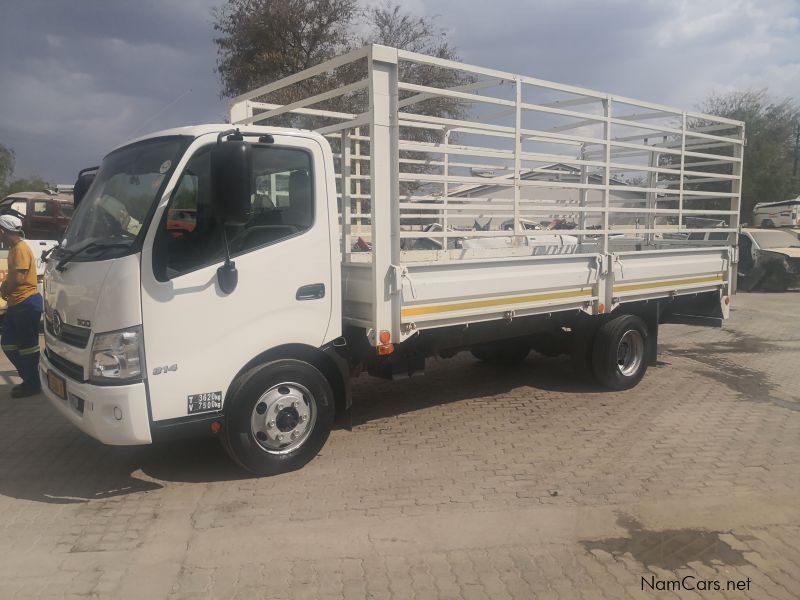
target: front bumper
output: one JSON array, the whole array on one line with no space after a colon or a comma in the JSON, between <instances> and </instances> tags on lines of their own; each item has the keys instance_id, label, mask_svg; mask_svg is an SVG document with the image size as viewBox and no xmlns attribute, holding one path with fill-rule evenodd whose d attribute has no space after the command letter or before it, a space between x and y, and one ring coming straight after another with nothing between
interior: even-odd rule
<instances>
[{"instance_id":1,"label":"front bumper","mask_svg":"<svg viewBox=\"0 0 800 600\"><path fill-rule=\"evenodd\" d=\"M80 383L70 378L53 366L44 354L41 355L39 369L43 392L54 407L74 425L87 434L105 444L112 445L135 445L148 444L152 442L147 404L146 392L144 383L116 386L100 386L87 383ZM47 373L49 369L66 381L67 401L61 398L48 388ZM81 412L78 399L83 400Z\"/></svg>"}]
</instances>

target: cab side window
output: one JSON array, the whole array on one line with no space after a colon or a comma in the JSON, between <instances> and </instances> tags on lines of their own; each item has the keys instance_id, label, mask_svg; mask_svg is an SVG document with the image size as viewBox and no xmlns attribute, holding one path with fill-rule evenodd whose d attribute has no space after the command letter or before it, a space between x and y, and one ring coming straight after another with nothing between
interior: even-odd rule
<instances>
[{"instance_id":1,"label":"cab side window","mask_svg":"<svg viewBox=\"0 0 800 600\"><path fill-rule=\"evenodd\" d=\"M54 214L54 207L53 202L44 200L38 200L33 202L33 208L34 216L41 217L52 217Z\"/></svg>"},{"instance_id":2,"label":"cab side window","mask_svg":"<svg viewBox=\"0 0 800 600\"><path fill-rule=\"evenodd\" d=\"M253 146L253 187L251 197L251 216L246 224L238 226L223 226L214 214L210 192L210 147L200 149L189 162L170 201L156 237L154 252L154 270L158 279L165 281L204 267L222 262L225 255L224 239L227 238L230 252L234 257L303 233L311 227L314 218L310 155L303 150L266 146Z\"/></svg>"},{"instance_id":3,"label":"cab side window","mask_svg":"<svg viewBox=\"0 0 800 600\"><path fill-rule=\"evenodd\" d=\"M11 203L10 208L15 211L22 215L27 215L27 201L23 199L19 200L16 200Z\"/></svg>"}]
</instances>

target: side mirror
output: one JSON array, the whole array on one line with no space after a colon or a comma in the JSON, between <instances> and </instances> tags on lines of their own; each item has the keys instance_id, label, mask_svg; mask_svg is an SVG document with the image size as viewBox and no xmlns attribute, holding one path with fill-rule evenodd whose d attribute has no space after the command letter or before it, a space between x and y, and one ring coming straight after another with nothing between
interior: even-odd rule
<instances>
[{"instance_id":1,"label":"side mirror","mask_svg":"<svg viewBox=\"0 0 800 600\"><path fill-rule=\"evenodd\" d=\"M220 141L212 148L210 157L211 167L211 181L212 201L215 213L221 220L230 225L244 225L251 218L252 168L253 161L251 145L241 140L235 140Z\"/></svg>"},{"instance_id":2,"label":"side mirror","mask_svg":"<svg viewBox=\"0 0 800 600\"><path fill-rule=\"evenodd\" d=\"M99 167L96 166L84 169L79 172L77 180L74 185L73 192L73 206L76 208L83 198L84 198L96 176Z\"/></svg>"}]
</instances>

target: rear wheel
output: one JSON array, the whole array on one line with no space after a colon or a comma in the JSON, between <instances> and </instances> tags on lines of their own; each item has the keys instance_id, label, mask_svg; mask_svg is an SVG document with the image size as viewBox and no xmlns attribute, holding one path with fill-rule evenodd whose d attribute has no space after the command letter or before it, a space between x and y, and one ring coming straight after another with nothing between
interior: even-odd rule
<instances>
[{"instance_id":1,"label":"rear wheel","mask_svg":"<svg viewBox=\"0 0 800 600\"><path fill-rule=\"evenodd\" d=\"M614 390L627 390L637 385L647 370L648 347L650 342L647 326L640 317L632 315L621 315L601 325L598 330L593 345L592 364L596 380L607 388Z\"/></svg>"},{"instance_id":2,"label":"rear wheel","mask_svg":"<svg viewBox=\"0 0 800 600\"><path fill-rule=\"evenodd\" d=\"M233 393L226 411L226 425L222 444L231 457L246 470L258 475L271 475L299 469L316 456L329 436L334 417L334 396L330 385L320 371L310 364L299 360L287 359L266 363L247 372L233 388Z\"/></svg>"}]
</instances>

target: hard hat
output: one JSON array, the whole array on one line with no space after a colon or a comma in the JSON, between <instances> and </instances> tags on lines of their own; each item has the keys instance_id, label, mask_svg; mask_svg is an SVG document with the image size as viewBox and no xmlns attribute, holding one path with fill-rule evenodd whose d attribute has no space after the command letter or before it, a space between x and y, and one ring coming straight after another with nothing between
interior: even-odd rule
<instances>
[{"instance_id":1,"label":"hard hat","mask_svg":"<svg viewBox=\"0 0 800 600\"><path fill-rule=\"evenodd\" d=\"M0 226L7 231L14 233L22 233L22 224L21 220L17 217L12 215L5 214L0 216Z\"/></svg>"}]
</instances>

